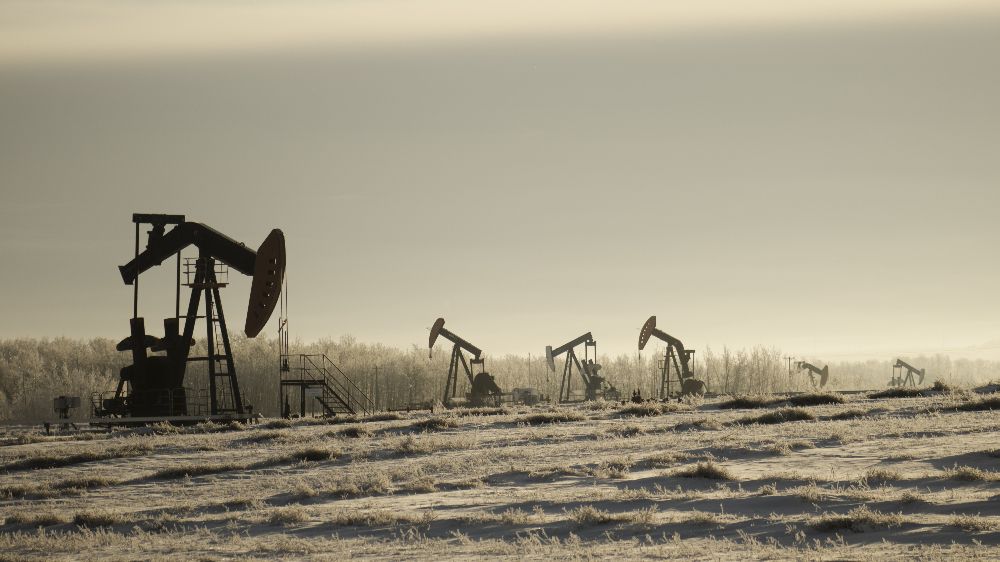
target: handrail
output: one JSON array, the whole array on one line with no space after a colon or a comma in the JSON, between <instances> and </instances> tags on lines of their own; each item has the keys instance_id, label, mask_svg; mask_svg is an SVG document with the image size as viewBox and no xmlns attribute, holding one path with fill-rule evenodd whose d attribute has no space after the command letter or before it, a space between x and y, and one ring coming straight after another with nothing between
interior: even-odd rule
<instances>
[{"instance_id":1,"label":"handrail","mask_svg":"<svg viewBox=\"0 0 1000 562\"><path fill-rule=\"evenodd\" d=\"M325 354L295 354L299 356L296 366L289 365L288 371L281 372L281 378L285 379L293 372L297 372L299 379L308 379L323 383L340 403L353 412L360 411L365 414L374 413L375 405L373 399L364 392L351 377L346 374ZM281 358L282 362L291 357L292 354L283 354Z\"/></svg>"}]
</instances>

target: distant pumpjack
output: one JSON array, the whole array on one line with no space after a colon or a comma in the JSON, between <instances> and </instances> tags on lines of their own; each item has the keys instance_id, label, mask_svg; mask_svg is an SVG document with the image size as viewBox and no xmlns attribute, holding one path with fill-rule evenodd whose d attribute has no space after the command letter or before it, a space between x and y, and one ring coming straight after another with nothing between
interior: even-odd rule
<instances>
[{"instance_id":1,"label":"distant pumpjack","mask_svg":"<svg viewBox=\"0 0 1000 562\"><path fill-rule=\"evenodd\" d=\"M602 366L594 361L597 357L596 347L597 343L589 332L554 349L550 346L546 346L546 359L548 367L552 372L556 372L555 359L565 353L566 357L560 389L559 399L560 403L571 401L571 386L574 365L584 384L585 390L585 400L596 400L600 398L615 401L620 400L620 392L603 377L599 373ZM585 356L582 364L574 349L582 344L585 346ZM594 359L589 358L591 348L593 348Z\"/></svg>"},{"instance_id":2,"label":"distant pumpjack","mask_svg":"<svg viewBox=\"0 0 1000 562\"><path fill-rule=\"evenodd\" d=\"M652 335L668 344L661 365L660 399L669 398L677 394L684 396L689 395L703 395L706 390L705 383L695 377L690 365L694 350L686 349L680 340L656 328L656 316L651 316L642 327L639 337L638 350L642 351ZM679 384L679 392L674 392L671 388L671 365L673 365Z\"/></svg>"},{"instance_id":3,"label":"distant pumpjack","mask_svg":"<svg viewBox=\"0 0 1000 562\"><path fill-rule=\"evenodd\" d=\"M829 379L829 369L827 364L821 369L810 363L803 361L796 362L796 366L799 371L805 370L808 372L811 384L814 389L819 389L825 387Z\"/></svg>"},{"instance_id":4,"label":"distant pumpjack","mask_svg":"<svg viewBox=\"0 0 1000 562\"><path fill-rule=\"evenodd\" d=\"M241 419L249 415L249 409L244 407L236 373L219 289L227 285L225 278L219 278L224 264L253 278L245 326L246 337L255 337L264 327L278 302L285 266L285 246L282 232L274 228L256 252L204 224L186 222L184 215L133 214L136 236L134 259L119 268L124 283L134 286L133 317L130 322L132 334L117 344L118 351L131 351L133 363L121 370L119 382L113 398L94 397L94 413L99 417L175 417L189 415L184 379L188 362L203 361L208 363L210 415ZM138 316L138 282L140 274L177 254L177 316L164 319L165 335L161 340L145 333L144 318ZM187 286L192 290L186 316L180 316L180 252L191 245L199 249L199 258L189 261ZM202 297L205 301L206 341L207 353L205 357L190 357L195 325ZM146 249L139 253L140 224L152 224ZM166 351L166 356L148 356L147 351ZM184 317L184 331L179 333L179 321ZM218 339L222 339L222 352L218 350ZM174 225L170 231L166 232L166 225Z\"/></svg>"},{"instance_id":5,"label":"distant pumpjack","mask_svg":"<svg viewBox=\"0 0 1000 562\"><path fill-rule=\"evenodd\" d=\"M897 359L893 367L893 376L889 383L889 387L902 387L907 386L914 387L923 384L925 376L925 369L919 369L909 364L901 359ZM903 370L907 371L905 377L903 375Z\"/></svg>"},{"instance_id":6,"label":"distant pumpjack","mask_svg":"<svg viewBox=\"0 0 1000 562\"><path fill-rule=\"evenodd\" d=\"M451 358L442 402L446 406L452 406L456 404L458 380L458 367L460 363L466 375L470 386L468 397L468 403L472 406L499 406L502 398L502 391L496 383L494 377L485 371L484 362L481 349L477 347L444 328L444 318L438 318L432 326L429 338L429 351L432 350L438 337L443 337L453 343ZM474 374L471 365L480 365L480 373ZM473 357L467 361L463 352L469 352Z\"/></svg>"}]
</instances>

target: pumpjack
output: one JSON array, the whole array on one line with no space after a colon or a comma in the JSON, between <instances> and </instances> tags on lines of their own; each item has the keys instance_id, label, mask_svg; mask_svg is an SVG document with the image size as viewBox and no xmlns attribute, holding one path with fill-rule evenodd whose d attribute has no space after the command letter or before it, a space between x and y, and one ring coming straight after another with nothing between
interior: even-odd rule
<instances>
[{"instance_id":1,"label":"pumpjack","mask_svg":"<svg viewBox=\"0 0 1000 562\"><path fill-rule=\"evenodd\" d=\"M680 340L656 328L656 315L649 317L642 327L639 335L638 350L643 350L650 338L654 336L668 345L660 366L661 374L660 399L672 398L676 396L703 395L707 389L704 382L696 378L691 368L691 362L695 350L685 348ZM679 387L675 390L671 388L674 377Z\"/></svg>"},{"instance_id":2,"label":"pumpjack","mask_svg":"<svg viewBox=\"0 0 1000 562\"><path fill-rule=\"evenodd\" d=\"M808 372L811 384L814 389L824 388L829 379L829 372L828 365L826 365L821 369L810 363L803 361L796 362L796 368L800 371L804 370Z\"/></svg>"},{"instance_id":3,"label":"pumpjack","mask_svg":"<svg viewBox=\"0 0 1000 562\"><path fill-rule=\"evenodd\" d=\"M457 397L458 377L458 369L460 363L470 384L470 390L465 401L471 406L477 407L484 406L499 406L502 399L502 392L492 375L485 371L485 361L482 357L482 350L443 327L446 321L442 318L438 318L432 326L429 338L429 354L431 353L438 337L443 337L453 344L450 363L442 403L449 407L457 405L460 401ZM480 372L474 375L474 369L478 365ZM465 356L466 351L472 356L468 361Z\"/></svg>"},{"instance_id":4,"label":"pumpjack","mask_svg":"<svg viewBox=\"0 0 1000 562\"><path fill-rule=\"evenodd\" d=\"M893 366L893 376L889 383L889 387L898 387L909 386L914 387L923 384L925 376L925 369L919 369L909 364L901 359L897 359L896 363ZM903 375L903 370L907 371L905 377Z\"/></svg>"},{"instance_id":5,"label":"pumpjack","mask_svg":"<svg viewBox=\"0 0 1000 562\"><path fill-rule=\"evenodd\" d=\"M546 359L548 367L552 372L556 372L555 358L566 354L564 369L560 388L559 403L571 402L571 387L574 366L584 384L585 400L592 401L601 398L613 401L620 400L620 392L603 377L599 373L601 365L595 362L597 355L596 347L597 343L589 332L554 349L550 346L546 346ZM584 345L585 356L582 363L575 350L580 344ZM589 357L593 348L593 358Z\"/></svg>"},{"instance_id":6,"label":"pumpjack","mask_svg":"<svg viewBox=\"0 0 1000 562\"><path fill-rule=\"evenodd\" d=\"M256 337L266 324L278 302L285 268L285 245L282 231L274 228L256 251L201 223L188 222L183 215L145 214L133 214L135 229L135 254L132 260L119 268L123 281L133 287L133 316L130 322L131 334L116 345L118 350L131 352L133 363L121 370L118 384L113 397L95 396L93 406L95 417L128 418L139 421L160 421L166 418L179 419L189 416L246 420L252 415L251 407L245 404L239 386L220 291L228 282L228 268L253 278L244 330L247 337ZM164 320L164 337L158 338L146 333L144 319L138 315L140 275L173 255L177 257L176 315ZM189 403L188 391L184 385L188 363L205 362L208 367L208 411L202 411L203 403ZM190 246L198 248L198 258L187 258L184 285L191 289L186 315L180 315L181 271L181 251ZM199 357L191 356L196 319L205 319L207 354ZM140 252L140 229L143 224L152 225L145 250ZM198 313L204 298L204 313ZM165 352L165 355L152 355L148 352ZM180 329L181 318L184 322L183 333Z\"/></svg>"}]
</instances>

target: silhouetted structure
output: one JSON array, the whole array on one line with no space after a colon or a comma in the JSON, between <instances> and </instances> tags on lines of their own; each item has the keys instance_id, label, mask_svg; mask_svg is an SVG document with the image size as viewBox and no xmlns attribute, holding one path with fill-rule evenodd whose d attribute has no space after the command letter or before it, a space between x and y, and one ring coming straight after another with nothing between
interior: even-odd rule
<instances>
[{"instance_id":1,"label":"silhouetted structure","mask_svg":"<svg viewBox=\"0 0 1000 562\"><path fill-rule=\"evenodd\" d=\"M685 348L680 340L656 328L656 316L650 316L641 328L638 345L639 351L643 350L649 339L653 336L668 344L660 366L661 374L660 399L670 398L679 395L703 395L706 389L703 381L696 379L690 365L694 351ZM677 391L672 389L672 381L676 377Z\"/></svg>"},{"instance_id":2,"label":"silhouetted structure","mask_svg":"<svg viewBox=\"0 0 1000 562\"><path fill-rule=\"evenodd\" d=\"M810 363L803 361L796 362L796 368L800 371L804 370L808 372L811 384L814 389L822 388L826 386L829 378L829 372L828 365L826 365L821 369Z\"/></svg>"},{"instance_id":3,"label":"silhouetted structure","mask_svg":"<svg viewBox=\"0 0 1000 562\"><path fill-rule=\"evenodd\" d=\"M452 406L457 403L458 367L460 363L469 381L470 387L467 399L470 406L499 406L502 398L502 392L496 383L494 377L485 371L484 361L481 349L477 347L444 328L444 318L438 318L432 327L429 337L429 352L431 351L438 337L443 337L453 343L452 351L444 394L442 401L445 406ZM481 371L477 374L473 374L473 367L478 364ZM466 360L465 351L472 355L471 360Z\"/></svg>"},{"instance_id":4,"label":"silhouetted structure","mask_svg":"<svg viewBox=\"0 0 1000 562\"><path fill-rule=\"evenodd\" d=\"M925 376L925 369L919 369L909 364L901 359L897 359L896 363L893 366L893 373L892 378L889 383L889 387L902 387L907 386L914 387L923 384ZM904 370L907 373L903 375Z\"/></svg>"},{"instance_id":5,"label":"silhouetted structure","mask_svg":"<svg viewBox=\"0 0 1000 562\"><path fill-rule=\"evenodd\" d=\"M551 345L546 347L546 359L549 370L556 372L555 359L561 355L566 354L558 401L563 403L572 401L572 383L574 367L584 386L584 400L596 400L600 398L615 401L620 400L620 392L598 373L602 366L594 361L597 357L597 342L593 339L592 334L588 332L554 349ZM575 348L584 344L585 357L582 363L576 353ZM593 358L590 358L592 348Z\"/></svg>"},{"instance_id":6,"label":"silhouetted structure","mask_svg":"<svg viewBox=\"0 0 1000 562\"><path fill-rule=\"evenodd\" d=\"M274 229L256 251L203 224L185 221L184 215L134 214L135 232L135 255L132 261L119 268L124 282L134 286L133 317L130 321L131 335L118 343L117 350L132 352L132 364L122 369L119 382L113 398L95 397L93 403L95 416L141 418L198 415L222 416L234 419L247 419L251 409L244 405L233 360L228 330L219 291L228 284L228 267L253 278L244 333L250 338L258 335L272 314L279 299L285 267L285 245L282 231ZM176 315L164 320L164 338L156 338L146 333L144 319L138 316L139 276L172 255L177 257ZM187 365L193 362L206 362L208 367L208 412L200 411L204 404L189 404L187 391L184 384ZM196 321L200 318L205 320L206 356L190 356ZM199 253L197 258L189 258L185 264L185 282L181 282L181 251L195 245ZM191 289L186 315L180 315L180 294L182 285ZM152 224L145 250L140 253L140 228L141 224ZM166 356L152 355L148 352L165 352ZM204 313L198 313L204 299ZM180 321L183 317L184 327L180 333Z\"/></svg>"}]
</instances>

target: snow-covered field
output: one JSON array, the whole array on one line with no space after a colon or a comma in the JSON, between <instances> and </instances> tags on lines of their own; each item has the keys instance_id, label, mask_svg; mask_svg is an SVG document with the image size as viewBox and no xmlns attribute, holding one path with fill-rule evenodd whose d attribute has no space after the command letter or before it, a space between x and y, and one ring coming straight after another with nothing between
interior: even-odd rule
<instances>
[{"instance_id":1,"label":"snow-covered field","mask_svg":"<svg viewBox=\"0 0 1000 562\"><path fill-rule=\"evenodd\" d=\"M703 403L641 406L601 403L573 406L384 415L372 420L270 420L254 426L131 429L114 432L43 437L10 428L0 436L0 560L68 558L101 559L358 558L419 559L497 557L540 559L582 557L724 559L922 559L1000 556L1000 406L996 395L929 391L922 397L875 399L849 396L844 403L796 407L774 402L754 409L719 409L723 399Z\"/></svg>"}]
</instances>

